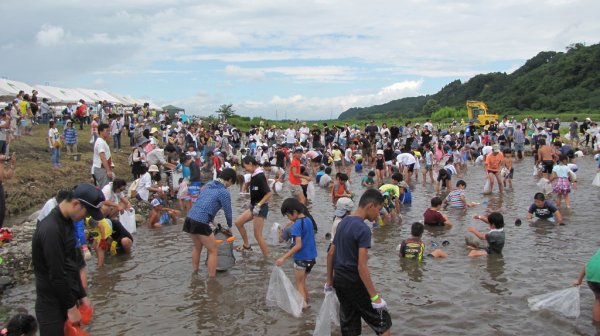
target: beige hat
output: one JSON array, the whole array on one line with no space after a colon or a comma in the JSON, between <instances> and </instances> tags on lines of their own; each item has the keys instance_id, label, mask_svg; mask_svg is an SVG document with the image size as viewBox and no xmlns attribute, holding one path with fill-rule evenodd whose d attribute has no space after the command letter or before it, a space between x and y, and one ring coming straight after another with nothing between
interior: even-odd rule
<instances>
[{"instance_id":1,"label":"beige hat","mask_svg":"<svg viewBox=\"0 0 600 336\"><path fill-rule=\"evenodd\" d=\"M159 170L157 166L155 165L151 165L148 170L148 172L159 172Z\"/></svg>"},{"instance_id":2,"label":"beige hat","mask_svg":"<svg viewBox=\"0 0 600 336\"><path fill-rule=\"evenodd\" d=\"M150 133L151 134L153 134L159 131L158 130L156 127L152 127Z\"/></svg>"}]
</instances>

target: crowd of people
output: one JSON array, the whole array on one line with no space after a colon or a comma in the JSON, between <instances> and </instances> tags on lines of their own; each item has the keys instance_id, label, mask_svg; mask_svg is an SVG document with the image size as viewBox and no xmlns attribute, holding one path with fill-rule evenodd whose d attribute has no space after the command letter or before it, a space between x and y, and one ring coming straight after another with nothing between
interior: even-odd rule
<instances>
[{"instance_id":1,"label":"crowd of people","mask_svg":"<svg viewBox=\"0 0 600 336\"><path fill-rule=\"evenodd\" d=\"M534 201L527 210L527 219L538 218L564 224L559 208L570 207L569 192L576 186L577 158L598 149L599 129L589 118L580 125L575 117L566 136L560 136L560 120L527 118L521 121L506 117L496 122L483 125L454 122L446 127L435 126L432 122L376 125L374 119L363 127L291 122L286 129L262 122L243 131L223 120L217 123L185 122L181 118L134 107L131 111L113 111L100 105L98 113L89 113L90 137L93 144L93 160L90 170L96 186L82 183L48 201L40 216L33 242L33 258L37 292L36 313L41 334L51 334L61 328L66 319L77 324L81 318L79 309L92 306L86 294L86 263L95 252L98 267L102 267L105 253L131 253L134 238L120 221L120 215L132 208L142 213L146 226L154 230L183 218L183 229L192 239L192 271L199 272L202 249L207 248L207 276L216 277L218 243L215 238L215 217L222 209L230 235L234 225L242 239L236 249L243 254L252 250L246 225L252 223L254 237L262 254L267 258L271 253L263 233L270 210L269 200L275 195L286 197L278 211L290 220L279 232L280 241L290 241L290 250L277 258L275 263L281 267L288 258L294 260L295 285L307 304L306 278L316 264L317 250L315 240L317 224L309 211L315 192L330 194L334 217L328 237L326 292L334 288L340 304L342 334L360 334L361 318L378 334L389 334L392 320L382 295L375 289L367 263L372 231L379 226L390 225L402 220L401 207L412 202L411 184L433 184L438 194L424 212L422 221L411 224L411 236L398 246L399 257L421 261L425 255L448 257L443 247L426 254L421 237L426 226L453 226L443 209L464 209L478 205L465 199L466 182L462 178L471 169L485 169L485 193L492 193L496 184L499 194L512 187L513 162L531 153L535 174L550 187L532 195ZM489 225L489 232L483 233L470 226L467 231L468 256L501 255L505 242L503 215L499 211L473 217ZM56 120L50 118L48 144L52 150L52 164L60 170L58 142L65 141L69 153L77 153L78 134L73 125L77 119L81 127L87 122L74 112L77 118L67 118L62 136L56 128ZM124 151L121 136L129 138L128 162L131 168L131 178L115 177L113 154ZM586 276L595 295L594 320L600 320L600 295L597 262L583 272L579 284ZM230 187L238 183L240 194L249 193L249 206L233 219ZM361 176L360 186L349 183L352 173ZM360 187L362 196L354 200Z\"/></svg>"}]
</instances>

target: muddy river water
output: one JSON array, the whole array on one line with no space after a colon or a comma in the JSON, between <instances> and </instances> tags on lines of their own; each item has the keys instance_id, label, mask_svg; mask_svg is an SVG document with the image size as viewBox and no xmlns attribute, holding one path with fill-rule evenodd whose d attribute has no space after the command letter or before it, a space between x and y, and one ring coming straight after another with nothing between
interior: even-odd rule
<instances>
[{"instance_id":1,"label":"muddy river water","mask_svg":"<svg viewBox=\"0 0 600 336\"><path fill-rule=\"evenodd\" d=\"M530 158L515 164L514 189L503 194L482 195L483 168L470 166L465 179L468 185L466 192L468 200L485 203L462 213L448 212L455 225L448 231L425 232L424 240L428 249L446 239L451 243L443 249L450 255L447 259L426 258L422 264L400 262L395 247L410 234L410 223L420 219L435 192L431 184L412 183L413 205L402 208L403 221L374 230L369 265L376 287L388 303L393 322L392 334L413 335L591 335L600 331L591 321L592 292L585 285L581 287L581 317L576 320L564 318L552 313L529 311L526 300L529 296L565 288L576 278L583 264L600 246L598 207L600 203L600 189L590 185L596 170L594 161L589 157L579 160L579 187L572 194L572 210L561 209L567 225L560 227L550 223L525 223L517 228L514 224L516 218L523 218L537 188L535 178L531 176L532 162ZM264 260L259 252L240 254L236 252L237 264L230 271L218 274L216 280L207 280L205 267L196 276L191 273L191 240L181 230L181 224L156 230L140 227L135 235L134 253L129 257L111 257L103 270L97 270L93 260L88 267L90 282L89 294L95 309L94 321L87 328L91 335L311 335L323 296L322 291L326 270L325 254L327 243L324 237L330 227L332 212L329 196L318 187L316 198L310 208L319 225L317 240L319 255L317 263L307 281L311 307L299 318L295 318L279 309L266 307L265 296L270 275L276 256L284 253L286 246L272 247L272 256ZM506 219L506 243L502 258L468 258L463 239L468 226L475 225L481 231L487 231L486 225L471 219L472 214L500 210ZM21 306L33 312L36 291L32 283L7 290L2 301L3 309L12 310ZM286 222L278 210L283 198L275 195L271 200L265 234L273 222ZM240 195L233 187L234 215L238 215L248 198ZM353 190L360 196L359 175L352 173ZM288 260L284 269L291 278L293 265ZM373 333L365 326L364 334ZM224 223L222 213L218 218Z\"/></svg>"}]
</instances>

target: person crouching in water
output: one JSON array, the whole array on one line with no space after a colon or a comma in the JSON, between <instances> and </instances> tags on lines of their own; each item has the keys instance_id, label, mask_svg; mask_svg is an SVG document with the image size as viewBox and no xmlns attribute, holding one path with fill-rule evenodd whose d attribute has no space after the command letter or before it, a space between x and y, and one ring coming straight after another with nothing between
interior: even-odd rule
<instances>
[{"instance_id":1,"label":"person crouching in water","mask_svg":"<svg viewBox=\"0 0 600 336\"><path fill-rule=\"evenodd\" d=\"M293 256L294 260L294 271L296 283L296 288L300 293L304 299L306 308L308 300L308 292L306 286L306 279L316 262L317 252L312 219L304 214L305 206L295 198L288 198L282 203L281 210L282 215L286 216L292 223L289 231L292 240L291 249L276 260L276 266L282 266L287 258Z\"/></svg>"},{"instance_id":2,"label":"person crouching in water","mask_svg":"<svg viewBox=\"0 0 600 336\"><path fill-rule=\"evenodd\" d=\"M484 249L478 249L474 246L468 246L471 250L468 255L470 257L475 257L495 254L496 255L501 255L505 243L504 222L503 215L498 212L493 212L486 216L476 215L472 218L477 219L489 224L490 230L489 232L485 234L478 231L475 227L471 226L468 228L468 232L472 233L481 240L487 241L488 247Z\"/></svg>"},{"instance_id":3,"label":"person crouching in water","mask_svg":"<svg viewBox=\"0 0 600 336\"><path fill-rule=\"evenodd\" d=\"M213 232L209 224L213 222L215 216L219 210L223 209L225 216L228 228L231 229L233 222L232 218L231 197L228 188L236 183L236 173L232 168L227 168L222 171L217 179L206 184L201 194L188 213L183 226L183 231L189 234L194 245L192 252L192 269L195 274L199 269L200 257L203 247L206 247L208 254L207 268L209 277L215 277L217 264L217 246Z\"/></svg>"}]
</instances>

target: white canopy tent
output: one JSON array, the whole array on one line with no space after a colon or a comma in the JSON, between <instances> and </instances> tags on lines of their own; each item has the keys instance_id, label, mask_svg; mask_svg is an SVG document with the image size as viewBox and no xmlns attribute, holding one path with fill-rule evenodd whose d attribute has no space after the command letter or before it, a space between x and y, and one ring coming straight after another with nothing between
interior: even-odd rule
<instances>
[{"instance_id":1,"label":"white canopy tent","mask_svg":"<svg viewBox=\"0 0 600 336\"><path fill-rule=\"evenodd\" d=\"M12 96L12 98L16 97L19 91L23 91L31 96L32 92L35 88L25 83L17 81L5 79L0 79L0 94L3 98L7 97ZM46 94L42 94L42 92L38 92L38 98L51 98Z\"/></svg>"},{"instance_id":2,"label":"white canopy tent","mask_svg":"<svg viewBox=\"0 0 600 336\"><path fill-rule=\"evenodd\" d=\"M151 101L140 99L134 98L130 96L128 96L117 94L111 93L111 95L117 98L122 101L124 105L128 106L132 106L136 104L140 107L142 107L146 102L149 103L150 109L152 109L158 111L162 111L162 108L156 104Z\"/></svg>"},{"instance_id":3,"label":"white canopy tent","mask_svg":"<svg viewBox=\"0 0 600 336\"><path fill-rule=\"evenodd\" d=\"M56 87L50 86L36 85L35 87L41 94L42 92L50 96L51 103L60 103L64 104L69 103L77 103L81 99L85 100L85 96L76 90Z\"/></svg>"},{"instance_id":4,"label":"white canopy tent","mask_svg":"<svg viewBox=\"0 0 600 336\"><path fill-rule=\"evenodd\" d=\"M80 89L75 89L78 91L91 98L93 100L91 101L86 101L87 104L95 103L99 101L106 101L110 103L117 104L125 104L119 99L118 99L111 95L106 92L100 90L84 89L78 88Z\"/></svg>"}]
</instances>

